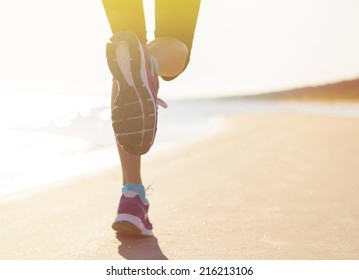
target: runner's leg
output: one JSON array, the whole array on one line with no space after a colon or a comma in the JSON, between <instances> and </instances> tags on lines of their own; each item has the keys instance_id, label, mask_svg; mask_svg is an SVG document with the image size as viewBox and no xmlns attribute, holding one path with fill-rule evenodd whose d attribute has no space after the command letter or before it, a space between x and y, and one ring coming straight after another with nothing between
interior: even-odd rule
<instances>
[{"instance_id":1,"label":"runner's leg","mask_svg":"<svg viewBox=\"0 0 359 280\"><path fill-rule=\"evenodd\" d=\"M143 44L147 43L146 36L146 29L143 5L142 0L102 0L103 4L111 29L113 33L130 30L134 32ZM130 183L138 184L142 183L140 170L141 162L141 156L133 155L126 152L116 141L118 150L120 156L123 178L123 185ZM113 82L112 90L111 107L114 108L114 102L118 94L118 89L117 82Z\"/></svg>"},{"instance_id":2,"label":"runner's leg","mask_svg":"<svg viewBox=\"0 0 359 280\"><path fill-rule=\"evenodd\" d=\"M193 40L200 6L200 0L183 0L179 1L157 0L155 6L156 20L155 40L149 44L149 46L158 60L164 64L167 60L168 64L173 63L169 57L168 53L174 52L174 62L177 62L175 71L170 71L166 72L165 66L162 66L163 72L159 73L164 80L172 80L182 72L183 72L189 63ZM187 52L185 52L183 45L186 45ZM159 51L162 49L166 51L163 52Z\"/></svg>"}]
</instances>

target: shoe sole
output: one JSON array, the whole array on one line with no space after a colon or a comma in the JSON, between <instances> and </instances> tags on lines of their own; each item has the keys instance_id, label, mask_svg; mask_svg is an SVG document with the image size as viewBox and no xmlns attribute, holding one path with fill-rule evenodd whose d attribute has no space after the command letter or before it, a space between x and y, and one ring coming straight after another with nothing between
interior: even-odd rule
<instances>
[{"instance_id":1,"label":"shoe sole","mask_svg":"<svg viewBox=\"0 0 359 280\"><path fill-rule=\"evenodd\" d=\"M115 34L107 45L106 50L107 61L111 72L119 87L119 93L115 99L114 106L112 110L112 124L115 134L117 142L130 154L139 155L145 154L149 150L153 143L156 131L157 121L157 111L155 102L150 91L148 83L144 54L140 43L135 35L131 32L121 32Z\"/></svg>"},{"instance_id":2,"label":"shoe sole","mask_svg":"<svg viewBox=\"0 0 359 280\"><path fill-rule=\"evenodd\" d=\"M152 230L146 229L144 225L139 218L130 214L118 214L112 226L112 228L116 231L119 236L134 237L146 237L153 236Z\"/></svg>"}]
</instances>

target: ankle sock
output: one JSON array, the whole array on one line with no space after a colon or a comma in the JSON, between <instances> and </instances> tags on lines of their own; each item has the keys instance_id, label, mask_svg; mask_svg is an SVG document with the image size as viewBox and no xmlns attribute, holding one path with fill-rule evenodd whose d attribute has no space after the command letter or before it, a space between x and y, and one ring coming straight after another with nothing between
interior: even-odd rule
<instances>
[{"instance_id":1,"label":"ankle sock","mask_svg":"<svg viewBox=\"0 0 359 280\"><path fill-rule=\"evenodd\" d=\"M132 191L136 193L140 196L141 199L144 204L148 204L149 203L146 197L146 195L145 188L143 184L125 184L122 188L122 193L124 193L126 191Z\"/></svg>"}]
</instances>

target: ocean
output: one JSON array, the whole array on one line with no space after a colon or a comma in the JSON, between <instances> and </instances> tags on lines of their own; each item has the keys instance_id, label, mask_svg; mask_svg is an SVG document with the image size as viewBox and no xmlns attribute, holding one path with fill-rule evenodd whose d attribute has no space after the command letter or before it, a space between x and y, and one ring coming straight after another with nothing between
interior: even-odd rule
<instances>
[{"instance_id":1,"label":"ocean","mask_svg":"<svg viewBox=\"0 0 359 280\"><path fill-rule=\"evenodd\" d=\"M0 195L46 184L60 180L102 169L120 164L111 125L111 113L109 105L109 98L88 96L48 95L0 95L0 135L1 139L0 152ZM335 115L347 117L359 117L359 106L347 104L305 104L243 101L239 99L213 99L168 101L168 110L160 108L157 137L151 153L164 149L169 149L174 144L204 137L221 129L223 117L248 112L304 112L314 114Z\"/></svg>"}]
</instances>

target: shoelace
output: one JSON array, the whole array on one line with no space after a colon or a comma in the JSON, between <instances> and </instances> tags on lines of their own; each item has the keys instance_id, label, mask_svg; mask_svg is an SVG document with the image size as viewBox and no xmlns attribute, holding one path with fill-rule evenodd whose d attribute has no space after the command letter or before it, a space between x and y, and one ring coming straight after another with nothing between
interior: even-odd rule
<instances>
[{"instance_id":1,"label":"shoelace","mask_svg":"<svg viewBox=\"0 0 359 280\"><path fill-rule=\"evenodd\" d=\"M169 106L168 105L166 102L159 98L157 98L157 105L159 105L163 108L165 109Z\"/></svg>"},{"instance_id":2,"label":"shoelace","mask_svg":"<svg viewBox=\"0 0 359 280\"><path fill-rule=\"evenodd\" d=\"M152 188L152 185L156 184L155 183L155 181L152 182L152 183L145 187L146 196L149 195L150 195L154 192L154 188Z\"/></svg>"}]
</instances>

